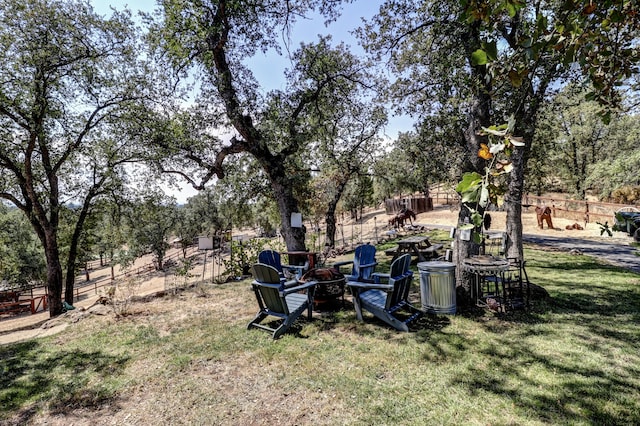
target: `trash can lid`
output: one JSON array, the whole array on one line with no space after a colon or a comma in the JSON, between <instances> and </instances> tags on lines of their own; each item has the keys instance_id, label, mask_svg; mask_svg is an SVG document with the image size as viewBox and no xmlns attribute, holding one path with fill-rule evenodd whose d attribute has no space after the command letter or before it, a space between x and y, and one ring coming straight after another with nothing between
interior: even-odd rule
<instances>
[{"instance_id":1,"label":"trash can lid","mask_svg":"<svg viewBox=\"0 0 640 426\"><path fill-rule=\"evenodd\" d=\"M439 270L446 269L444 270L455 269L456 264L446 261L427 261L425 262L418 262L417 266L419 270Z\"/></svg>"}]
</instances>

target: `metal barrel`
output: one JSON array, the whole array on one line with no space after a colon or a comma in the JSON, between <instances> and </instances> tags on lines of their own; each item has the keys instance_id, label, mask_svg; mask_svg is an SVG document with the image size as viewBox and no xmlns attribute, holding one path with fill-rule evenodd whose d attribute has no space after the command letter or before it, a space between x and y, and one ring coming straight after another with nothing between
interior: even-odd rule
<instances>
[{"instance_id":1,"label":"metal barrel","mask_svg":"<svg viewBox=\"0 0 640 426\"><path fill-rule=\"evenodd\" d=\"M443 261L430 261L428 262L421 262L417 264L420 276L420 288L422 309L428 313L439 314L456 314L456 308L455 263Z\"/></svg>"}]
</instances>

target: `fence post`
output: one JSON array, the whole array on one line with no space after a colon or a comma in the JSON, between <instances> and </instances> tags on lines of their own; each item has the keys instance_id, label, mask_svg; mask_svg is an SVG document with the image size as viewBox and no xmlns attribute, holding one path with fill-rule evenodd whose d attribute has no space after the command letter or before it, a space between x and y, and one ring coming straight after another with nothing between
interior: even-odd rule
<instances>
[{"instance_id":1,"label":"fence post","mask_svg":"<svg viewBox=\"0 0 640 426\"><path fill-rule=\"evenodd\" d=\"M585 201L585 217L584 215L585 225L588 223L589 223L589 205L587 201Z\"/></svg>"}]
</instances>

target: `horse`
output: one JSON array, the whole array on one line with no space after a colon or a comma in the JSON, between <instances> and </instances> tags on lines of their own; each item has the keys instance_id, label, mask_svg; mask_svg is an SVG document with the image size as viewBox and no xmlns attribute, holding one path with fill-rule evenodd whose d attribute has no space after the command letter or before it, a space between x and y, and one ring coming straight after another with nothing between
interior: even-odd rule
<instances>
[{"instance_id":1,"label":"horse","mask_svg":"<svg viewBox=\"0 0 640 426\"><path fill-rule=\"evenodd\" d=\"M549 229L554 229L551 218L551 209L547 206L542 206L544 207L537 206L535 209L536 212L538 225L540 229L543 229L543 221L546 221Z\"/></svg>"},{"instance_id":2,"label":"horse","mask_svg":"<svg viewBox=\"0 0 640 426\"><path fill-rule=\"evenodd\" d=\"M389 225L396 227L403 227L406 220L410 220L409 221L412 226L413 224L412 220L416 220L416 213L409 209L403 209L397 214L389 220Z\"/></svg>"}]
</instances>

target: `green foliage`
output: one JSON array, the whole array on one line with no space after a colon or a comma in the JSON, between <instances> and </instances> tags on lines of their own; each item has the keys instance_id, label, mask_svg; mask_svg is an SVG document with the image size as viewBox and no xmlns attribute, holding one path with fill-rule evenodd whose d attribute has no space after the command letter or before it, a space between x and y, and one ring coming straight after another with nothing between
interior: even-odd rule
<instances>
[{"instance_id":1,"label":"green foliage","mask_svg":"<svg viewBox=\"0 0 640 426\"><path fill-rule=\"evenodd\" d=\"M462 179L456 187L456 192L460 193L462 197L461 200L464 203L472 203L474 204L479 203L481 194L483 187L483 181L484 177L478 173L474 172L464 173Z\"/></svg>"},{"instance_id":2,"label":"green foliage","mask_svg":"<svg viewBox=\"0 0 640 426\"><path fill-rule=\"evenodd\" d=\"M635 73L640 54L636 48L640 26L640 11L636 3L624 0L613 0L596 3L590 0L559 2L555 13L548 13L557 6L549 2L544 9L519 1L490 0L481 2L469 1L461 2L468 23L480 22L489 28L498 29L503 28L502 24L530 18L525 33L517 38L506 32L502 34L515 54L509 61L504 61L504 56L500 56L494 40L486 41L471 54L472 63L477 66L488 66L493 76L504 75L516 89L537 70L533 69L550 55L556 55L558 63L566 67L573 65L578 66L591 82L593 89L586 97L590 100L596 100L608 109L599 112L606 122L610 121L613 109L619 106L622 98L617 91L624 81Z\"/></svg>"},{"instance_id":3,"label":"green foliage","mask_svg":"<svg viewBox=\"0 0 640 426\"><path fill-rule=\"evenodd\" d=\"M0 282L9 287L17 288L37 284L42 284L46 277L46 264L42 247L31 227L22 213L16 209L12 209L0 204Z\"/></svg>"},{"instance_id":4,"label":"green foliage","mask_svg":"<svg viewBox=\"0 0 640 426\"><path fill-rule=\"evenodd\" d=\"M546 163L545 169L554 176L561 179L567 186L566 191L571 193L579 199L584 199L589 184L599 187L604 185L589 178L594 167L592 165L600 162L610 164L612 154L625 155L615 148L620 142L621 134L614 132L614 125L608 125L604 123L599 115L600 106L594 101L584 101L585 91L575 86L571 85L562 90L544 110L542 115L537 133L537 139L544 139L543 143L547 149L537 152L541 157L540 161Z\"/></svg>"},{"instance_id":5,"label":"green foliage","mask_svg":"<svg viewBox=\"0 0 640 426\"><path fill-rule=\"evenodd\" d=\"M231 241L230 246L230 251L231 251L229 259L223 259L226 274L229 279L234 279L245 276L249 273L249 268L257 262L258 255L264 248L264 241L259 239L251 239L247 241Z\"/></svg>"},{"instance_id":6,"label":"green foliage","mask_svg":"<svg viewBox=\"0 0 640 426\"><path fill-rule=\"evenodd\" d=\"M313 44L302 44L298 50L291 53L292 67L286 74L287 88L263 94L245 60L270 49L280 54L280 30L288 31L289 25L317 9L325 16L332 16L338 4L324 0L308 0L296 3L259 1L252 7L242 7L236 2L189 2L171 0L162 2L163 13L155 21L148 15L151 42L157 49L161 60L169 59L179 75L193 69L199 69L201 94L196 105L184 114L174 114L180 120L179 133L188 137L166 138L160 135L155 143L162 152L171 151L179 153L177 161L168 160L179 167L165 167L167 159L159 155L160 170L170 169L202 187L215 176L222 179L230 172L226 164L232 156L244 153L253 157L261 172L256 169L247 176L261 178L266 189L278 202L282 233L291 249L304 247L304 234L299 228L292 228L288 219L292 212L305 211L310 179L309 155L314 143L324 140L323 133L336 115L333 111L355 99L354 88L360 85L362 67L352 61L353 56L343 54L344 48L331 49L328 38ZM226 142L212 134L212 124L234 127L235 136ZM250 209L236 209L236 212L248 212Z\"/></svg>"},{"instance_id":7,"label":"green foliage","mask_svg":"<svg viewBox=\"0 0 640 426\"><path fill-rule=\"evenodd\" d=\"M604 221L606 222L603 224L599 222L595 222L600 226L600 234L601 236L605 234L605 232L608 236L612 237L613 235L612 230L608 223L608 221Z\"/></svg>"},{"instance_id":8,"label":"green foliage","mask_svg":"<svg viewBox=\"0 0 640 426\"><path fill-rule=\"evenodd\" d=\"M350 211L352 216L353 217L357 218L359 213L361 213L364 208L373 204L374 200L373 182L372 178L366 175L362 175L350 183L344 193L342 206L345 211Z\"/></svg>"},{"instance_id":9,"label":"green foliage","mask_svg":"<svg viewBox=\"0 0 640 426\"><path fill-rule=\"evenodd\" d=\"M640 204L640 186L624 186L612 191L611 198L613 202L625 204Z\"/></svg>"},{"instance_id":10,"label":"green foliage","mask_svg":"<svg viewBox=\"0 0 640 426\"><path fill-rule=\"evenodd\" d=\"M378 201L398 194L419 192L425 193L429 186L438 183L456 181L461 167L461 160L464 155L456 140L454 125L447 117L430 116L423 119L418 132L404 132L399 134L397 139L393 143L393 149L386 153L379 155L374 166L375 188Z\"/></svg>"},{"instance_id":11,"label":"green foliage","mask_svg":"<svg viewBox=\"0 0 640 426\"><path fill-rule=\"evenodd\" d=\"M84 257L89 247L81 247L81 230L94 202L108 191L120 186L128 170L124 165L132 162L142 154L127 136L141 134L131 129L140 127L140 105L151 98L150 84L156 81L151 67L142 60L139 38L129 12L114 13L108 18L102 18L94 13L89 3L75 0L30 0L26 1L3 0L0 19L0 197L10 202L23 212L39 237L47 257L47 281L52 315L60 313L62 305L62 263L66 260L67 278L72 282L77 253ZM67 203L76 205L78 214L74 223L62 223L61 212ZM60 247L57 239L68 241L67 247ZM60 226L65 228L66 236L60 235Z\"/></svg>"},{"instance_id":12,"label":"green foliage","mask_svg":"<svg viewBox=\"0 0 640 426\"><path fill-rule=\"evenodd\" d=\"M482 133L488 136L489 144L482 144L478 153L479 157L489 161L485 169L484 176L474 171L463 174L462 178L455 190L460 194L462 204L470 213L471 222L468 227L474 227L473 239L476 244L480 244L483 238L482 231L485 224L490 223L490 219L486 221L486 213L489 203L499 206L499 197L503 195L505 191L499 181L502 177L510 172L513 168L511 161L511 156L514 149L522 148L524 144L521 138L512 135L510 124L482 128Z\"/></svg>"},{"instance_id":13,"label":"green foliage","mask_svg":"<svg viewBox=\"0 0 640 426\"><path fill-rule=\"evenodd\" d=\"M177 218L177 207L174 199L158 192L143 194L130 205L125 213L129 232L128 244L129 244L128 256L137 257L147 253L153 253L157 268L161 270L163 266L163 260L166 252L169 247L169 239L172 234Z\"/></svg>"}]
</instances>

